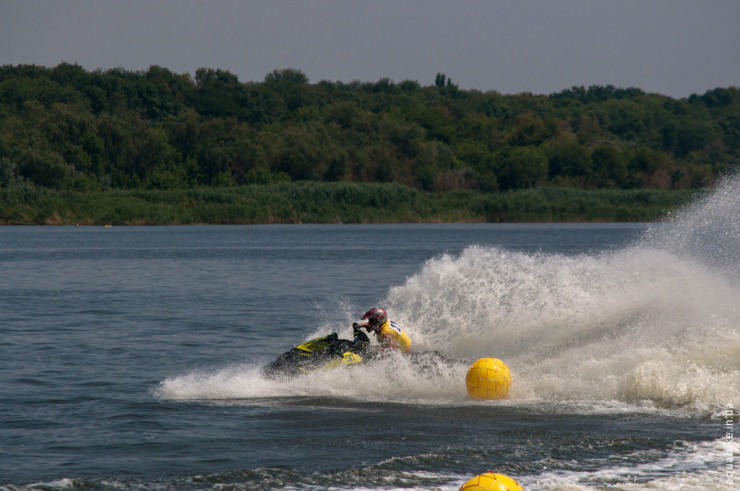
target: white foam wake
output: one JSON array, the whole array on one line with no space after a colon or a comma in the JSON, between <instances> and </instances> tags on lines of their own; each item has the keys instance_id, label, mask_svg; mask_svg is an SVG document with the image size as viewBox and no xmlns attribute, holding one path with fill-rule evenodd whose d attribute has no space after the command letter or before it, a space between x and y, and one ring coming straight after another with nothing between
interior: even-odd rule
<instances>
[{"instance_id":1,"label":"white foam wake","mask_svg":"<svg viewBox=\"0 0 740 491\"><path fill-rule=\"evenodd\" d=\"M507 362L514 373L513 398L524 399L648 401L659 407L720 407L729 403L740 406L740 177L735 177L721 185L716 192L665 223L653 227L642 240L620 251L591 255L524 254L496 248L470 247L458 256L445 256L429 260L417 275L390 291L387 301L391 312L407 326L417 346L444 351L458 357L496 356Z\"/></svg>"},{"instance_id":2,"label":"white foam wake","mask_svg":"<svg viewBox=\"0 0 740 491\"><path fill-rule=\"evenodd\" d=\"M406 326L417 350L437 350L462 361L490 355L503 359L513 371L512 404L546 400L595 407L619 407L624 404L704 415L717 413L729 404L740 408L740 176L721 184L715 192L667 221L650 229L641 240L621 250L590 255L526 254L493 247L470 246L457 256L434 257L403 284L390 289L385 304L392 316ZM464 385L465 364L440 367L432 373L420 370L399 356L374 370L350 369L313 374L296 381L275 382L262 378L256 366L230 366L214 372L196 372L163 381L157 394L166 398L223 399L292 396L333 396L369 400L455 404L469 404ZM351 337L351 332L340 332L340 337Z\"/></svg>"},{"instance_id":3,"label":"white foam wake","mask_svg":"<svg viewBox=\"0 0 740 491\"><path fill-rule=\"evenodd\" d=\"M579 471L558 471L546 472L538 476L521 479L522 484L528 489L559 490L584 490L609 488L624 490L665 490L688 489L735 490L740 482L740 477L737 473L737 463L740 456L740 444L735 440L717 439L719 440L691 444L687 442L681 442L668 451L668 455L654 461L650 454L656 450L643 451L646 463L636 464L631 461L635 459L642 460L640 452L622 457L612 457L601 462L589 462L590 466L599 470Z\"/></svg>"}]
</instances>

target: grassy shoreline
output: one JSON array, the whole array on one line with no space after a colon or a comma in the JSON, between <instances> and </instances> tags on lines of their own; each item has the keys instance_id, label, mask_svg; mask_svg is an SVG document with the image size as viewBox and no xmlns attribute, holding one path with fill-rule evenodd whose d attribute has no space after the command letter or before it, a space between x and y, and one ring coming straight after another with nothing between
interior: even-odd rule
<instances>
[{"instance_id":1,"label":"grassy shoreline","mask_svg":"<svg viewBox=\"0 0 740 491\"><path fill-rule=\"evenodd\" d=\"M627 190L583 190L567 188L540 188L498 193L455 192L429 193L396 184L338 182L334 183L297 182L236 187L171 190L114 190L94 192L60 191L30 186L0 188L0 225L44 224L53 225L171 225L196 224L383 223L510 222L606 222L653 221L686 203L697 194L696 190L659 190L649 189Z\"/></svg>"}]
</instances>

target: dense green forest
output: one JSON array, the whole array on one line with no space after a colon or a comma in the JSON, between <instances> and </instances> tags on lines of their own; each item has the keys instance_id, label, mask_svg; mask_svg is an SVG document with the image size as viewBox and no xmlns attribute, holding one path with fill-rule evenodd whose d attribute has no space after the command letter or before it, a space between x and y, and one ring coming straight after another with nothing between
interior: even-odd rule
<instances>
[{"instance_id":1,"label":"dense green forest","mask_svg":"<svg viewBox=\"0 0 740 491\"><path fill-rule=\"evenodd\" d=\"M609 86L577 87L547 96L459 90L443 73L428 87L413 81L394 83L386 78L373 83L309 82L302 72L290 69L273 71L260 83L240 83L235 75L222 70L200 69L193 78L155 66L144 72L117 70L89 72L77 65L63 64L51 69L35 66L5 66L0 69L0 186L26 180L38 186L84 190L112 188L185 188L207 185L227 186L290 180L394 182L429 191L472 190L494 191L549 185L589 188L680 188L708 186L719 174L737 165L740 158L740 89L721 88L679 100L634 89L619 89Z\"/></svg>"},{"instance_id":2,"label":"dense green forest","mask_svg":"<svg viewBox=\"0 0 740 491\"><path fill-rule=\"evenodd\" d=\"M607 189L689 189L705 187L740 164L740 88L719 88L683 99L610 86L576 87L549 95L515 94L461 90L443 73L426 87L415 81L328 82L311 83L299 69L274 70L261 82L242 83L228 71L200 68L193 77L155 66L144 72L122 70L90 71L67 63L51 68L24 65L0 67L0 188L6 197L15 188L86 192L114 190L178 190L282 183L290 181L350 181L360 183L393 183L424 192L472 192L495 193L533 188Z\"/></svg>"}]
</instances>

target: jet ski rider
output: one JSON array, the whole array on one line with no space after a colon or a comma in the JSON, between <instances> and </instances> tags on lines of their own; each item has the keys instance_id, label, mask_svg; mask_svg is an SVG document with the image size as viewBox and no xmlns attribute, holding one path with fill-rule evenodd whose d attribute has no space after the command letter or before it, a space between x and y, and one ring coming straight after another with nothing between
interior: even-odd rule
<instances>
[{"instance_id":1,"label":"jet ski rider","mask_svg":"<svg viewBox=\"0 0 740 491\"><path fill-rule=\"evenodd\" d=\"M360 327L364 327L369 332L374 332L382 350L389 349L399 349L408 354L411 350L411 340L399 324L389 319L385 310L377 307L373 307L363 315L362 319L352 324L355 331Z\"/></svg>"}]
</instances>

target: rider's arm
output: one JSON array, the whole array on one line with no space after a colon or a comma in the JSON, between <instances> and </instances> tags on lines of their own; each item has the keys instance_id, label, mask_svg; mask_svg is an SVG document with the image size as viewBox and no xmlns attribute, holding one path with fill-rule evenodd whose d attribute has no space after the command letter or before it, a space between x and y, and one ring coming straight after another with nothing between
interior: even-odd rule
<instances>
[{"instance_id":1,"label":"rider's arm","mask_svg":"<svg viewBox=\"0 0 740 491\"><path fill-rule=\"evenodd\" d=\"M393 349L398 348L397 344L395 340L392 336L385 334L381 334L377 337L382 350L389 349Z\"/></svg>"}]
</instances>

